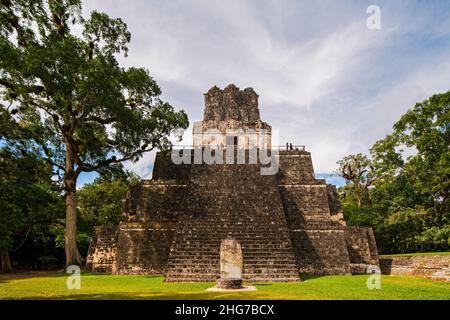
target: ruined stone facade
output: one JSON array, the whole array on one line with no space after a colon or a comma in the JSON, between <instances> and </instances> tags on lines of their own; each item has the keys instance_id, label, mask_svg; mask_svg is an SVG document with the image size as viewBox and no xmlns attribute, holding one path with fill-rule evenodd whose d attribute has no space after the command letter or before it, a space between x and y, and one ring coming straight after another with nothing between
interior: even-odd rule
<instances>
[{"instance_id":1,"label":"ruined stone facade","mask_svg":"<svg viewBox=\"0 0 450 320\"><path fill-rule=\"evenodd\" d=\"M315 177L310 153L301 148L292 150L281 148L274 156L278 161L279 169L275 175L261 175L261 169L264 165L258 162L251 164L198 164L192 163L174 164L169 153L157 153L154 166L153 178L142 182L129 190L126 203L126 219L114 229L97 228L90 247L87 266L91 271L110 272L117 274L165 274L167 281L216 281L220 276L220 244L224 239L233 238L240 244L243 257L243 281L298 281L300 273L313 274L341 274L364 273L369 265L378 265L378 255L372 229L346 227L335 187ZM195 151L211 145L220 148L233 144L233 149L224 149L224 156L236 157L237 150L243 149L247 160L252 148L276 150L271 144L271 127L260 119L257 94L250 88L241 90L231 85L222 90L214 86L205 95L204 121L194 124L194 147L184 151L193 161ZM233 137L233 130L250 129L254 134L249 137ZM213 137L205 131L212 128L217 130L219 134Z\"/></svg>"},{"instance_id":2,"label":"ruined stone facade","mask_svg":"<svg viewBox=\"0 0 450 320\"><path fill-rule=\"evenodd\" d=\"M399 255L397 256L385 257L380 259L380 267L383 274L398 275L408 275L421 276L437 280L450 281L450 255L403 256Z\"/></svg>"},{"instance_id":3,"label":"ruined stone facade","mask_svg":"<svg viewBox=\"0 0 450 320\"><path fill-rule=\"evenodd\" d=\"M258 96L252 88L247 88L241 91L235 85L229 85L223 91L214 85L208 92L204 94L205 102L205 107L203 121L194 123L194 139L193 143L194 147L211 146L222 146L234 144L240 147L248 149L253 147L266 148L271 148L271 126L261 120L259 111L258 100ZM251 130L254 134L245 135L239 134L242 130L247 132Z\"/></svg>"}]
</instances>

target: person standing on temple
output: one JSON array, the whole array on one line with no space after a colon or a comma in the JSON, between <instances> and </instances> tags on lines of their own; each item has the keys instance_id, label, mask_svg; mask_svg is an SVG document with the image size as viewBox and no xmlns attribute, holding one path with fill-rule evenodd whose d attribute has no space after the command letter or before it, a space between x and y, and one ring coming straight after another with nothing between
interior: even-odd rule
<instances>
[{"instance_id":1,"label":"person standing on temple","mask_svg":"<svg viewBox=\"0 0 450 320\"><path fill-rule=\"evenodd\" d=\"M294 150L293 149L293 146L291 142L289 145L290 151Z\"/></svg>"},{"instance_id":2,"label":"person standing on temple","mask_svg":"<svg viewBox=\"0 0 450 320\"><path fill-rule=\"evenodd\" d=\"M290 150L289 149L289 144L290 143L286 142L286 151Z\"/></svg>"}]
</instances>

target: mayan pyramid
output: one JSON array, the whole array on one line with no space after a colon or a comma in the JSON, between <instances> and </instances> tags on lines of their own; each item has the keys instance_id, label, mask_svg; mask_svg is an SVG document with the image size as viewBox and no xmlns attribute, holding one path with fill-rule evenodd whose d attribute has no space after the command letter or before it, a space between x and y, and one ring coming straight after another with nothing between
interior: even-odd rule
<instances>
[{"instance_id":1,"label":"mayan pyramid","mask_svg":"<svg viewBox=\"0 0 450 320\"><path fill-rule=\"evenodd\" d=\"M92 271L120 274L165 274L166 281L215 281L219 276L220 241L229 238L237 240L242 248L244 281L298 281L301 274L341 274L364 273L370 265L378 265L378 254L373 233L370 228L346 227L335 187L315 177L311 155L300 145L288 151L285 146L273 146L271 139L272 127L261 120L257 95L251 87L241 90L232 84L223 89L212 87L205 95L204 119L194 124L193 146L156 154L152 179L143 181L129 190L126 203L125 219L114 228L97 227L89 251L87 266ZM262 174L261 170L268 166L259 161L248 163L253 150L268 152L277 162L278 170L273 174ZM209 148L215 149L214 155L223 159L222 163L196 163L195 154ZM180 164L173 162L173 151L190 160ZM246 163L237 163L239 151ZM246 137L242 132L252 132Z\"/></svg>"}]
</instances>

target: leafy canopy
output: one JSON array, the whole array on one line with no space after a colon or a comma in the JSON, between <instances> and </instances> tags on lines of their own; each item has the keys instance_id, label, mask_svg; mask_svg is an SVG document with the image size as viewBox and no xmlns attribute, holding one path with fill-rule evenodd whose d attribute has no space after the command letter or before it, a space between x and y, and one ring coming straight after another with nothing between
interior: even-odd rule
<instances>
[{"instance_id":1,"label":"leafy canopy","mask_svg":"<svg viewBox=\"0 0 450 320\"><path fill-rule=\"evenodd\" d=\"M394 125L392 133L381 140L377 141L370 150L371 159L361 154L350 155L339 161L339 174L350 182L340 190L343 197L344 213L349 224L373 226L376 232L378 245L383 252L404 252L420 250L448 250L450 245L450 91L442 94L437 94L424 101L418 103L404 114Z\"/></svg>"},{"instance_id":2,"label":"leafy canopy","mask_svg":"<svg viewBox=\"0 0 450 320\"><path fill-rule=\"evenodd\" d=\"M156 147L162 149L168 148L173 134L180 139L182 130L188 127L187 115L182 111L176 112L171 105L160 99L161 90L145 68L121 68L116 58L117 54L128 54L127 46L131 38L126 25L120 18L112 19L105 14L93 11L86 20L81 14L81 4L79 0L19 1L2 0L0 11L0 90L2 111L9 113L40 149L52 165L66 173L67 149L69 145L76 169L75 178L81 171L99 171L125 160L137 161L142 154Z\"/></svg>"}]
</instances>

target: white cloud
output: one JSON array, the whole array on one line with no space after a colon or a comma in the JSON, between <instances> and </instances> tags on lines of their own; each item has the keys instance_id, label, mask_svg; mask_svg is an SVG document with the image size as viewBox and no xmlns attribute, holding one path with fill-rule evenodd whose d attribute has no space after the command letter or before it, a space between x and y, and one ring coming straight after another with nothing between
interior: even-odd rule
<instances>
[{"instance_id":1,"label":"white cloud","mask_svg":"<svg viewBox=\"0 0 450 320\"><path fill-rule=\"evenodd\" d=\"M417 2L380 2L382 19L382 30L376 31L366 29L366 10L368 3L289 1L172 1L93 1L84 3L85 10L97 9L122 18L128 23L132 36L129 58L120 60L126 65L147 67L163 89L163 96L175 106L183 107L188 112L191 123L201 119L203 112L203 93L214 85L225 86L231 82L242 88L251 86L259 93L262 118L280 131L280 140L305 145L312 153L316 172L330 172L336 168L335 162L347 153L366 152L373 143L388 133L392 125L408 107L434 93L448 90L450 67L449 23L447 18L450 9L440 5L430 6ZM154 155L147 155L136 164L129 167L144 176L149 176ZM189 143L191 127L186 134L183 144Z\"/></svg>"},{"instance_id":2,"label":"white cloud","mask_svg":"<svg viewBox=\"0 0 450 320\"><path fill-rule=\"evenodd\" d=\"M124 168L133 172L140 176L141 178L145 179L149 179L152 177L153 165L155 159L156 151L150 151L148 152L143 154L142 158L138 161L134 163L129 161L125 162L124 164Z\"/></svg>"}]
</instances>

